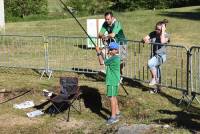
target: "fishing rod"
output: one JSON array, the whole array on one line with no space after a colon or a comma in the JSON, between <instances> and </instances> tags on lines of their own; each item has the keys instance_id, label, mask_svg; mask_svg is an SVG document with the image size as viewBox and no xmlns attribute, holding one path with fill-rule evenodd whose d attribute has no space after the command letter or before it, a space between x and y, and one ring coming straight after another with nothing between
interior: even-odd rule
<instances>
[{"instance_id":1,"label":"fishing rod","mask_svg":"<svg viewBox=\"0 0 200 134\"><path fill-rule=\"evenodd\" d=\"M58 0L61 2L65 9L67 9L67 10L72 16L76 21L78 24L88 37L94 46L96 47L96 45L94 41L92 39L84 28L75 16L67 6L62 0Z\"/></svg>"}]
</instances>

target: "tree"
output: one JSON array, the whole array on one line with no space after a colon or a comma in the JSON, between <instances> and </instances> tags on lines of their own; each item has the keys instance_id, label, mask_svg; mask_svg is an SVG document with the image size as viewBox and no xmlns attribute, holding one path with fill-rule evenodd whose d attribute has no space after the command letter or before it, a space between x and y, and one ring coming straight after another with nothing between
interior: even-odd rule
<instances>
[{"instance_id":1,"label":"tree","mask_svg":"<svg viewBox=\"0 0 200 134\"><path fill-rule=\"evenodd\" d=\"M25 16L39 14L46 14L48 13L47 4L47 0L5 0L4 2L5 6L5 10L6 16L21 17L23 18Z\"/></svg>"},{"instance_id":2,"label":"tree","mask_svg":"<svg viewBox=\"0 0 200 134\"><path fill-rule=\"evenodd\" d=\"M66 5L69 7L71 7L76 10L78 14L82 15L85 14L83 15L88 15L88 14L92 15L105 12L108 9L113 5L113 1L112 3L111 0L66 0Z\"/></svg>"}]
</instances>

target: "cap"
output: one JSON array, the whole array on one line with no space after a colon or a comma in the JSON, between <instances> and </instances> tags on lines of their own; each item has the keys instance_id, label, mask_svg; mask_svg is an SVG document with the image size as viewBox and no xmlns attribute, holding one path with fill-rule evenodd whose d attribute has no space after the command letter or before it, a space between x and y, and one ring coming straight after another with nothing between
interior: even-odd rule
<instances>
[{"instance_id":1,"label":"cap","mask_svg":"<svg viewBox=\"0 0 200 134\"><path fill-rule=\"evenodd\" d=\"M108 47L108 49L119 49L119 47L118 43L114 42L111 42Z\"/></svg>"}]
</instances>

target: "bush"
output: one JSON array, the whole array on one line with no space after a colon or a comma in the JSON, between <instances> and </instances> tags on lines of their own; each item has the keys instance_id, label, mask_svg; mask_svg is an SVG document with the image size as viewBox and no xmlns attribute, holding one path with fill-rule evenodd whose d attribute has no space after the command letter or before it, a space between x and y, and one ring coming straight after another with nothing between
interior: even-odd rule
<instances>
[{"instance_id":1,"label":"bush","mask_svg":"<svg viewBox=\"0 0 200 134\"><path fill-rule=\"evenodd\" d=\"M114 10L123 11L127 11L127 10L129 11L134 10L139 8L148 9L154 9L152 8L162 9L178 7L189 6L199 5L200 4L200 0L169 0L171 1L167 0L113 0L114 4L112 8Z\"/></svg>"},{"instance_id":2,"label":"bush","mask_svg":"<svg viewBox=\"0 0 200 134\"><path fill-rule=\"evenodd\" d=\"M47 0L4 0L5 8L6 20L7 18L16 17L20 17L22 18L29 15L44 15L48 13L47 5Z\"/></svg>"},{"instance_id":3,"label":"bush","mask_svg":"<svg viewBox=\"0 0 200 134\"><path fill-rule=\"evenodd\" d=\"M68 7L69 8L73 8L76 12L77 14L82 15L92 15L105 12L108 9L113 5L113 1L112 3L111 0L67 0L66 3L66 4Z\"/></svg>"}]
</instances>

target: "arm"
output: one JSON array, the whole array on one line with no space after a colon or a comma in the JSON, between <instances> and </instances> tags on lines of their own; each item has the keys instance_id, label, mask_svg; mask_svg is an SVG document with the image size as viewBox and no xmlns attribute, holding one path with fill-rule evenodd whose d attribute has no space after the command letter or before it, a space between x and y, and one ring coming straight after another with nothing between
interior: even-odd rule
<instances>
[{"instance_id":1,"label":"arm","mask_svg":"<svg viewBox=\"0 0 200 134\"><path fill-rule=\"evenodd\" d=\"M120 22L116 21L114 25L114 27L111 34L110 32L106 37L104 34L106 31L106 30L105 26L106 28L105 24L106 26L105 22L102 27L98 36L98 37L104 39L102 40L106 40L114 38L116 35L117 34L118 34L121 29L121 25Z\"/></svg>"},{"instance_id":2,"label":"arm","mask_svg":"<svg viewBox=\"0 0 200 134\"><path fill-rule=\"evenodd\" d=\"M114 38L116 34L115 33L111 33L106 36L109 38Z\"/></svg>"},{"instance_id":3,"label":"arm","mask_svg":"<svg viewBox=\"0 0 200 134\"><path fill-rule=\"evenodd\" d=\"M143 43L150 43L150 36L148 35L146 35L142 40Z\"/></svg>"},{"instance_id":4,"label":"arm","mask_svg":"<svg viewBox=\"0 0 200 134\"><path fill-rule=\"evenodd\" d=\"M98 34L98 38L102 39L103 40L107 40L108 39L107 36L104 35L106 31L107 31L105 27L106 27L106 24L105 21L101 28L99 33Z\"/></svg>"},{"instance_id":5,"label":"arm","mask_svg":"<svg viewBox=\"0 0 200 134\"><path fill-rule=\"evenodd\" d=\"M166 28L164 23L161 28L162 30L160 37L161 44L167 43L169 40L169 38L165 36L165 34Z\"/></svg>"},{"instance_id":6,"label":"arm","mask_svg":"<svg viewBox=\"0 0 200 134\"><path fill-rule=\"evenodd\" d=\"M115 33L111 33L106 36L102 33L101 32L98 34L98 38L102 39L103 40L107 40L115 37Z\"/></svg>"},{"instance_id":7,"label":"arm","mask_svg":"<svg viewBox=\"0 0 200 134\"><path fill-rule=\"evenodd\" d=\"M99 38L103 38L104 34L104 33L99 32L98 37Z\"/></svg>"},{"instance_id":8,"label":"arm","mask_svg":"<svg viewBox=\"0 0 200 134\"><path fill-rule=\"evenodd\" d=\"M98 46L96 46L96 50L99 61L99 62L100 65L104 65L104 60L103 55L101 51Z\"/></svg>"}]
</instances>

